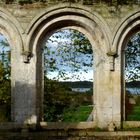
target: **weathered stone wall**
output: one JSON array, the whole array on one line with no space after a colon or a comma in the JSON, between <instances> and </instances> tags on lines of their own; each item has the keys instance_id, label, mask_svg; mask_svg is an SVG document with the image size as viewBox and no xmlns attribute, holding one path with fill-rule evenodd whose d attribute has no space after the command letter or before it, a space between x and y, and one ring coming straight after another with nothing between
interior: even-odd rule
<instances>
[{"instance_id":1,"label":"weathered stone wall","mask_svg":"<svg viewBox=\"0 0 140 140\"><path fill-rule=\"evenodd\" d=\"M120 6L117 8L114 6L109 6L105 4L96 4L88 6L89 5L71 4L66 4L70 6L72 6L76 5L76 7L81 6L88 8L90 11L98 13L104 20L108 25L111 31L111 32L115 34L115 33L117 29L116 29L119 25L127 16L132 14L133 12L138 11L139 11L140 5L124 5ZM56 5L51 5L36 3L34 4L26 4L23 6L16 4L5 5L1 5L1 7L2 7L9 11L13 16L17 18L17 19L20 23L25 31L26 29L33 18L39 14L40 12L44 11L49 8L54 6ZM64 4L60 4L60 5L64 5L67 3L62 3Z\"/></svg>"},{"instance_id":2,"label":"weathered stone wall","mask_svg":"<svg viewBox=\"0 0 140 140\"><path fill-rule=\"evenodd\" d=\"M133 130L131 126L131 131L128 131L129 122L123 131L121 131L121 129L114 132L108 132L107 129L101 129L97 127L92 128L90 125L92 124L88 122L86 126L86 122L82 122L78 124L72 123L62 123L61 126L58 122L56 123L46 123L42 122L40 126L41 127L36 127L36 125L26 125L15 123L1 123L0 126L0 139L3 140L39 140L37 139L42 140L139 140L140 138L140 132L138 131L139 129L140 124L138 122L137 128L133 128Z\"/></svg>"},{"instance_id":3,"label":"weathered stone wall","mask_svg":"<svg viewBox=\"0 0 140 140\"><path fill-rule=\"evenodd\" d=\"M9 42L12 47L12 54L11 58L12 70L11 74L12 86L12 120L21 123L34 124L39 123L42 119L43 86L42 85L43 81L42 64L42 50L44 35L48 37L56 30L65 27L77 29L88 37L92 45L94 51L95 62L94 66L95 70L94 75L95 79L94 84L94 121L98 127L120 127L122 115L123 112L121 103L123 92L123 77L122 73L123 67L123 63L122 50L123 50L128 38L134 33L140 30L140 16L139 5L126 5L117 7L110 6L103 4L96 4L88 6L78 4L66 3L58 5L51 5L37 3L33 4L28 4L24 5L12 4L7 5L5 4L0 5L0 31L7 37Z\"/></svg>"}]
</instances>

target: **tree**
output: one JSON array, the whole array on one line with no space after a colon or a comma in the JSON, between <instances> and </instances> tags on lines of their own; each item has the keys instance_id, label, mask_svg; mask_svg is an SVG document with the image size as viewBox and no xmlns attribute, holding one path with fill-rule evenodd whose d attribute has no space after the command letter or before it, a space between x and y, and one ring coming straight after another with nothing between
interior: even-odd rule
<instances>
[{"instance_id":1,"label":"tree","mask_svg":"<svg viewBox=\"0 0 140 140\"><path fill-rule=\"evenodd\" d=\"M7 41L2 34L1 36L0 34L0 104L10 102L10 88L11 90L10 85L10 69L11 71L10 62L10 47Z\"/></svg>"},{"instance_id":2,"label":"tree","mask_svg":"<svg viewBox=\"0 0 140 140\"><path fill-rule=\"evenodd\" d=\"M72 105L76 106L75 105L75 102L73 102L73 99L70 92L71 92L70 88L67 86L55 80L51 80L45 77L44 84L44 89L45 87L44 92L44 120L47 121L59 121L63 119L63 116L62 115L64 110L68 108Z\"/></svg>"},{"instance_id":3,"label":"tree","mask_svg":"<svg viewBox=\"0 0 140 140\"><path fill-rule=\"evenodd\" d=\"M126 87L128 86L132 88L137 87L137 85L140 83L138 82L140 79L140 32L137 33L131 37L126 47L125 54L125 75ZM130 99L134 99L134 97L131 92L129 92L126 88L125 97L125 108L126 106L125 113L126 119L130 119L132 117L132 121L134 119L132 116L133 116L133 114L134 104L132 104L130 103ZM135 96L136 104L139 99L139 96ZM130 115L131 117L129 118L128 116ZM136 105L138 105L137 103Z\"/></svg>"},{"instance_id":4,"label":"tree","mask_svg":"<svg viewBox=\"0 0 140 140\"><path fill-rule=\"evenodd\" d=\"M68 74L72 74L71 77L72 78L79 80L80 80L79 76L84 72L87 73L89 69L90 70L93 70L93 54L92 47L87 37L80 32L79 32L75 30L67 29L68 30L64 29L66 30L61 30L53 34L49 39L44 49L45 75L52 74L50 73L56 71L57 73L57 79L69 80Z\"/></svg>"},{"instance_id":5,"label":"tree","mask_svg":"<svg viewBox=\"0 0 140 140\"><path fill-rule=\"evenodd\" d=\"M135 81L136 81L140 80L140 32L138 32L138 33L132 36L129 41L126 48L125 53L125 70L126 74L125 76L126 82Z\"/></svg>"},{"instance_id":6,"label":"tree","mask_svg":"<svg viewBox=\"0 0 140 140\"><path fill-rule=\"evenodd\" d=\"M68 111L71 114L75 109L75 108L81 104L81 105L87 101L84 101L85 97L87 99L85 95L80 93L76 93L72 92L70 88L66 84L62 84L59 80L61 79L66 80L71 80L75 79L80 80L81 71L88 72L89 69L94 69L92 68L93 54L92 47L88 39L81 33L75 30L70 29L66 29L64 30L60 30L52 35L47 42L45 47L44 48L44 62L45 70L44 99L44 116L45 120L50 121L63 121L63 119L67 116L63 115ZM54 80L48 79L48 75L49 75L54 72L58 72ZM90 94L86 94L87 96L91 96ZM92 98L88 97L88 101L89 100ZM72 75L69 77L70 73Z\"/></svg>"},{"instance_id":7,"label":"tree","mask_svg":"<svg viewBox=\"0 0 140 140\"><path fill-rule=\"evenodd\" d=\"M0 104L1 108L0 106L1 112L0 110L1 114L0 117L0 121L4 121L5 119L5 121L10 120L10 116L11 100L11 89L10 72L10 47L7 41L4 37L5 36L0 35Z\"/></svg>"},{"instance_id":8,"label":"tree","mask_svg":"<svg viewBox=\"0 0 140 140\"><path fill-rule=\"evenodd\" d=\"M10 79L6 76L10 73L7 74L7 69L6 71L1 61L0 63L0 104L7 104L8 103L9 105L10 101L10 95L11 97L10 93L11 89L10 86Z\"/></svg>"},{"instance_id":9,"label":"tree","mask_svg":"<svg viewBox=\"0 0 140 140\"><path fill-rule=\"evenodd\" d=\"M75 30L72 30L69 29L65 30L61 30L55 33L49 38L48 43L52 42L53 46L55 43L55 48L51 48L53 47L48 45L45 46L45 73L47 76L47 73L54 71L58 71L57 79L58 77L58 79L62 77L65 79L63 80L68 80L67 74L70 72L73 73L73 77L79 77L81 70L87 72L92 69L93 63L93 54L92 47L88 39L88 38L81 33ZM126 47L125 52L125 72L126 72L125 76L126 82L132 81L136 81L140 80L140 32L138 32L138 33L131 37ZM79 72L79 75L74 75L74 72ZM67 73L67 68L69 70Z\"/></svg>"},{"instance_id":10,"label":"tree","mask_svg":"<svg viewBox=\"0 0 140 140\"><path fill-rule=\"evenodd\" d=\"M91 105L92 103L92 93L85 93L75 92L71 91L71 90L68 85L67 85L55 80L52 80L45 78L44 83L44 120L47 121L51 121L49 122L56 121L70 121L74 120L72 119L75 115L74 116L74 111L83 105L88 107L87 108L85 111L87 110L89 106L87 105ZM87 119L79 118L75 118L75 121L79 121L79 119L83 119L80 121L83 121ZM88 116L88 114L84 115L82 116ZM70 115L70 117L66 116L69 115Z\"/></svg>"}]
</instances>

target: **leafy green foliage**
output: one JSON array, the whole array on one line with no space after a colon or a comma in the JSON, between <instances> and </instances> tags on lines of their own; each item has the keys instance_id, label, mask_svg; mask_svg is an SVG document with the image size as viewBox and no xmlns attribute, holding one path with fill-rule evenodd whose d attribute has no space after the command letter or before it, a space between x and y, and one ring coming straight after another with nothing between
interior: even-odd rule
<instances>
[{"instance_id":1,"label":"leafy green foliage","mask_svg":"<svg viewBox=\"0 0 140 140\"><path fill-rule=\"evenodd\" d=\"M82 75L83 70L86 74L88 71L88 70L92 70L93 62L93 54L92 47L89 41L86 37L86 36L82 34L82 33L75 30L67 29L64 30L59 30L59 31L54 33L49 39L44 49L44 55L45 75L48 75L52 73L50 72L57 71L57 80L61 79L60 78L64 80L68 80L69 79L68 75L71 74L71 78L78 79L79 81L79 75ZM91 75L91 79L93 78ZM79 74L76 73L80 72L79 73Z\"/></svg>"},{"instance_id":2,"label":"leafy green foliage","mask_svg":"<svg viewBox=\"0 0 140 140\"><path fill-rule=\"evenodd\" d=\"M47 58L46 65L46 77L49 71L59 71L63 73L61 77L65 77L66 70L60 68L62 68L67 62L72 69L71 73L75 71L81 72L80 71L80 69L85 66L85 71L87 71L92 65L93 57L91 57L93 52L92 53L92 48L87 38L80 33L74 30L62 30L53 35L53 37L49 39L50 42L57 43L58 47L53 50L47 46L45 48L45 58ZM140 57L140 53L139 50L140 45L139 41L140 37L139 33L138 33L131 38L127 45L125 54L126 58L126 64L125 68L127 72L126 78L129 78L125 80L131 81L138 80L139 78ZM53 111L55 118L57 115L57 109L62 111L59 115L59 120L58 118L55 120L67 121L71 120L73 121L77 119L72 117L72 114L76 113L77 109L78 108L82 105L84 105L82 103L76 104L72 104L78 102L82 100L82 99L79 100L78 97L68 91L63 90L65 91L64 96L67 96L68 101L71 101L64 107L57 108L55 107L59 105L52 106L51 114ZM128 116L133 110L133 105L129 103L129 99L130 99L132 95L130 94L126 94L126 114L127 118ZM82 61L82 59L81 59L77 59L77 55L79 58L83 55L85 59L85 55L89 56L89 61ZM66 40L64 42L63 38L64 39ZM50 57L46 56L49 55ZM84 98L85 94L84 96L82 98ZM71 40L70 42L68 41ZM94 92L89 92L92 93ZM70 96L73 95L72 97ZM71 106L66 106L69 105Z\"/></svg>"},{"instance_id":3,"label":"leafy green foliage","mask_svg":"<svg viewBox=\"0 0 140 140\"><path fill-rule=\"evenodd\" d=\"M10 81L7 76L9 73L7 75L7 71L5 71L5 70L2 63L0 61L0 104L3 104L11 102L10 101L10 95L11 97L10 92L11 88L10 87Z\"/></svg>"},{"instance_id":4,"label":"leafy green foliage","mask_svg":"<svg viewBox=\"0 0 140 140\"><path fill-rule=\"evenodd\" d=\"M10 83L11 85L10 78L9 80L7 76L9 75L9 73L7 74L7 70L5 70L2 63L0 61L0 121L6 121L10 120L10 116L11 100L11 88Z\"/></svg>"},{"instance_id":5,"label":"leafy green foliage","mask_svg":"<svg viewBox=\"0 0 140 140\"><path fill-rule=\"evenodd\" d=\"M60 2L65 3L63 2L78 3L82 3L86 5L92 5L94 3L105 3L109 5L116 5L114 6L118 5L129 4L135 3L139 3L139 1L137 0L18 0L18 2L20 5L29 4L35 3L38 2L47 3L45 2L52 3L56 3ZM3 0L4 3L9 4L16 2L16 0Z\"/></svg>"},{"instance_id":6,"label":"leafy green foliage","mask_svg":"<svg viewBox=\"0 0 140 140\"><path fill-rule=\"evenodd\" d=\"M83 105L87 106L92 104L92 100L91 98L92 94L83 93L73 92L70 89L70 88L65 85L61 84L62 83L54 80L50 80L46 78L45 79L45 83L44 88L45 86L44 92L45 90L44 97L44 117L45 121L51 121L49 122L56 121L73 121L69 119L68 120L69 116L73 116L71 119L75 116L74 111L79 110L77 113L81 116L79 119L84 117L85 119L85 115L86 117L91 113L87 113L90 109L90 107L84 110L87 110L87 112L81 111L81 114L79 114L80 111L80 107ZM77 119L76 121L81 121ZM82 120L84 121L86 119Z\"/></svg>"},{"instance_id":7,"label":"leafy green foliage","mask_svg":"<svg viewBox=\"0 0 140 140\"><path fill-rule=\"evenodd\" d=\"M126 48L125 53L125 70L126 74L125 76L126 82L129 81L135 81L140 80L140 32L138 32L138 33L131 37Z\"/></svg>"},{"instance_id":8,"label":"leafy green foliage","mask_svg":"<svg viewBox=\"0 0 140 140\"><path fill-rule=\"evenodd\" d=\"M140 72L140 32L138 32L138 33L131 37L127 45L125 52L125 75L126 87L137 88L135 87L139 88ZM139 95L135 95L136 96L134 99L134 95L130 94L132 93L128 93L128 91L126 91L125 106L126 109L125 110L126 120L140 120L139 113L140 112L136 109L139 108L139 99L140 101ZM130 99L134 100L136 103L136 105L130 103Z\"/></svg>"},{"instance_id":9,"label":"leafy green foliage","mask_svg":"<svg viewBox=\"0 0 140 140\"><path fill-rule=\"evenodd\" d=\"M139 1L137 0L101 0L109 4L110 5L119 5L128 4L139 3Z\"/></svg>"},{"instance_id":10,"label":"leafy green foliage","mask_svg":"<svg viewBox=\"0 0 140 140\"><path fill-rule=\"evenodd\" d=\"M0 113L1 111L0 116L0 121L6 121L10 120L10 116L11 100L11 90L10 73L10 53L9 48L10 48L8 43L6 39L5 41L5 39L1 34L1 38L3 37L2 41L1 39L0 42L0 47L1 45L0 52Z\"/></svg>"},{"instance_id":11,"label":"leafy green foliage","mask_svg":"<svg viewBox=\"0 0 140 140\"><path fill-rule=\"evenodd\" d=\"M59 82L45 78L44 89L44 113L45 111L44 115L44 119L48 121L58 121L60 115L64 107L67 107L69 103L69 99L68 101L67 96L68 98L67 93L64 87L59 84Z\"/></svg>"}]
</instances>

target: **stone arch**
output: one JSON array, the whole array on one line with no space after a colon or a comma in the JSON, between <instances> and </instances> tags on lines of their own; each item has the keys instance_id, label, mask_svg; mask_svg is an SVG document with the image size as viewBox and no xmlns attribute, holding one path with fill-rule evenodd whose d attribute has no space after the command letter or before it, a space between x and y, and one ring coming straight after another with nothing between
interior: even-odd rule
<instances>
[{"instance_id":1,"label":"stone arch","mask_svg":"<svg viewBox=\"0 0 140 140\"><path fill-rule=\"evenodd\" d=\"M92 36L96 41L97 39L97 38L95 39L95 35L94 34L98 28L99 32L102 34L98 34L98 38L101 37L102 39L102 36L105 40L106 46L107 47L103 49L106 50L106 54L109 50L110 52L110 42L111 38L110 34L110 30L107 25L103 18L96 13L94 13L88 8L84 6L79 5L61 4L62 5L53 6L44 11L40 13L35 17L34 18L29 25L29 26L26 31L26 32L28 35L26 48L28 51L32 51L33 49L33 42L40 38L41 35L43 35L44 31L49 29L54 28L54 30L57 30L57 28L62 28L68 26L75 24L75 26L80 27L81 27L86 30L92 34ZM58 23L64 23L64 26L63 24L61 25ZM57 27L56 26L57 23Z\"/></svg>"},{"instance_id":2,"label":"stone arch","mask_svg":"<svg viewBox=\"0 0 140 140\"><path fill-rule=\"evenodd\" d=\"M113 41L112 52L115 52L118 56L118 58L116 60L116 65L115 65L117 70L118 70L120 75L119 80L120 85L121 101L121 116L122 120L125 120L125 92L124 87L125 87L124 70L124 64L125 66L124 57L125 49L128 42L131 36L132 36L138 32L139 30L140 32L140 11L136 11L130 14L126 17L123 20L118 27Z\"/></svg>"},{"instance_id":3,"label":"stone arch","mask_svg":"<svg viewBox=\"0 0 140 140\"><path fill-rule=\"evenodd\" d=\"M7 40L10 45L11 49L11 102L12 102L11 106L11 110L12 122L14 119L14 114L15 96L14 98L15 86L16 80L19 78L15 76L18 70L19 70L18 67L14 67L17 65L19 65L20 62L18 61L22 60L22 59L21 55L24 49L23 47L23 43L21 35L23 32L23 31L19 23L13 15L12 15L6 10L2 8L0 8L0 33L4 35L5 36Z\"/></svg>"},{"instance_id":4,"label":"stone arch","mask_svg":"<svg viewBox=\"0 0 140 140\"><path fill-rule=\"evenodd\" d=\"M16 37L19 42L20 42L20 46L22 46L20 51L22 54L23 48L23 44L21 34L24 33L24 32L19 23L13 15L11 15L11 13L4 9L0 7L0 29L1 33L5 35L7 38L8 42L9 42L14 45L11 46L16 47L16 44L13 44L16 42L14 41ZM19 48L18 46L17 50Z\"/></svg>"},{"instance_id":5,"label":"stone arch","mask_svg":"<svg viewBox=\"0 0 140 140\"><path fill-rule=\"evenodd\" d=\"M31 21L30 26L26 29L27 37L26 52L30 52L34 55L33 56L31 60L31 63L33 63L35 71L34 76L35 76L36 94L36 106L38 121L40 121L42 116L41 107L42 109L43 92L43 88L42 83L43 79L42 64L42 51L43 49L41 45L45 36L45 38L49 38L50 36L53 32L62 28L70 28L75 29L81 32L87 36L90 41L92 46L93 46L94 52L94 59L96 70L94 74L95 82L94 80L95 93L99 93L100 92L96 85L99 84L99 80L98 76L102 74L98 71L101 71L105 66L104 61L108 61L107 52L110 52L110 43L111 37L110 30L106 23L98 14L91 12L91 10L80 5L72 5L66 4L62 5L59 5L49 8L38 15ZM97 98L100 98L101 94L97 95L94 95L95 99L94 104L96 104L100 107L100 111L95 112L96 116L101 116L100 113L101 109L100 105L97 104L101 101L97 102ZM101 104L104 105L104 103ZM102 122L103 118L101 121Z\"/></svg>"},{"instance_id":6,"label":"stone arch","mask_svg":"<svg viewBox=\"0 0 140 140\"><path fill-rule=\"evenodd\" d=\"M116 52L116 53L120 54L122 50L122 47L125 46L128 41L129 38L139 30L140 30L140 11L136 11L126 16L122 21L117 28L117 30L114 37L113 41L112 45L113 44L111 51L112 49L112 52Z\"/></svg>"}]
</instances>

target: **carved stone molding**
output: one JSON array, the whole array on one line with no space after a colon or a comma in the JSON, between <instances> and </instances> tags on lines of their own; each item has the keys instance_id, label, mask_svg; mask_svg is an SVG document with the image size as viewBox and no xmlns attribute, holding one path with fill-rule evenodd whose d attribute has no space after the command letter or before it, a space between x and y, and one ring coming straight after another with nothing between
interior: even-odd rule
<instances>
[{"instance_id":1,"label":"carved stone molding","mask_svg":"<svg viewBox=\"0 0 140 140\"><path fill-rule=\"evenodd\" d=\"M25 51L22 53L23 57L23 62L26 63L30 63L30 60L32 56L33 56L31 52L27 51Z\"/></svg>"},{"instance_id":2,"label":"carved stone molding","mask_svg":"<svg viewBox=\"0 0 140 140\"><path fill-rule=\"evenodd\" d=\"M117 57L117 53L115 52L111 52L111 51L107 53L108 57L110 57L110 61L109 59L110 63L109 61L110 65L110 71L115 71L115 58Z\"/></svg>"}]
</instances>

